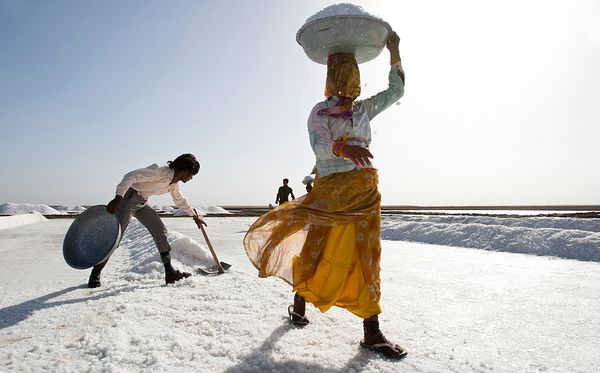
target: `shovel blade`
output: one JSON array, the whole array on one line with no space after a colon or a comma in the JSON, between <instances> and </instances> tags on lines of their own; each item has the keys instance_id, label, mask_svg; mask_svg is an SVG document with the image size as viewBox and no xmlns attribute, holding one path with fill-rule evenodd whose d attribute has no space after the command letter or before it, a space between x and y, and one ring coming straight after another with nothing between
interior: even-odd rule
<instances>
[{"instance_id":1,"label":"shovel blade","mask_svg":"<svg viewBox=\"0 0 600 373\"><path fill-rule=\"evenodd\" d=\"M201 267L196 270L196 273L204 275L217 275L222 274L219 270L218 266L216 264L209 267ZM220 262L221 266L225 272L226 271L231 267L231 264L223 262Z\"/></svg>"}]
</instances>

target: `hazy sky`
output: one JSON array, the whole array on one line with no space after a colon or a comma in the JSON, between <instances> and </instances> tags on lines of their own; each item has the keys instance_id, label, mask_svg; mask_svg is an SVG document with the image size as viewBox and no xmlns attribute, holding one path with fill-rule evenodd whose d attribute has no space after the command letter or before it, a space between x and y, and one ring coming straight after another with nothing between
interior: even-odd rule
<instances>
[{"instance_id":1,"label":"hazy sky","mask_svg":"<svg viewBox=\"0 0 600 373\"><path fill-rule=\"evenodd\" d=\"M163 163L189 151L200 159L201 172L181 189L192 204L272 204L282 178L287 177L297 196L303 194L302 178L310 172L315 160L308 141L306 121L313 104L323 99L325 67L308 60L294 36L307 18L335 1L154 1L150 0L86 1L0 0L0 203L93 204L107 203L114 195L115 186L127 171L154 163ZM404 98L372 121L373 137L371 149L380 172L380 188L384 204L443 205L550 204L600 204L600 0L408 1L354 1L391 24L401 37L401 54L407 78ZM360 66L364 98L386 88L390 56L386 50L376 59ZM167 197L153 197L151 204L170 203Z\"/></svg>"}]
</instances>

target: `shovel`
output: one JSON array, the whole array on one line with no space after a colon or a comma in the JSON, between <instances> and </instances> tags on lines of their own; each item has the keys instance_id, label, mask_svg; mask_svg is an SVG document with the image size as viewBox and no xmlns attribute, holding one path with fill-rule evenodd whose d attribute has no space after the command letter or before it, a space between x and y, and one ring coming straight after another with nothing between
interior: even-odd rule
<instances>
[{"instance_id":1,"label":"shovel","mask_svg":"<svg viewBox=\"0 0 600 373\"><path fill-rule=\"evenodd\" d=\"M231 264L219 261L214 250L206 232L202 224L198 224L198 225L211 252L213 258L215 262L215 265L205 268L198 268L196 272L200 274L209 275L223 274L227 269L231 267ZM198 218L198 214L196 210L193 211Z\"/></svg>"}]
</instances>

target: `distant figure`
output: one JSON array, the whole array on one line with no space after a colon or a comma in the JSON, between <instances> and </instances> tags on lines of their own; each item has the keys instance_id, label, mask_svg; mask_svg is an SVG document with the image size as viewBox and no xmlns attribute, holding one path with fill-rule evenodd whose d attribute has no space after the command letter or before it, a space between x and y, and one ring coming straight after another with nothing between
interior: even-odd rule
<instances>
[{"instance_id":1,"label":"distant figure","mask_svg":"<svg viewBox=\"0 0 600 373\"><path fill-rule=\"evenodd\" d=\"M126 174L116 188L116 196L107 204L106 211L111 214L116 214L123 235L132 216L145 226L151 234L160 254L165 270L165 284L170 284L190 276L190 273L176 270L172 267L170 254L171 248L167 240L167 229L159 217L156 211L146 203L149 196L170 193L176 206L184 210L193 218L197 225L206 224L201 218L195 215L191 207L179 191L179 182L185 183L191 180L199 172L200 164L192 154L182 154L173 161L169 161L165 167L154 164L148 167L134 170ZM95 288L101 286L101 273L108 261L108 259L94 266L91 272L88 283L88 288Z\"/></svg>"},{"instance_id":2,"label":"distant figure","mask_svg":"<svg viewBox=\"0 0 600 373\"><path fill-rule=\"evenodd\" d=\"M288 185L289 180L286 178L287 179L283 179L283 184L278 190L275 203L280 205L284 203L289 201L289 195L291 194L292 201L293 199L294 201L295 197L292 190Z\"/></svg>"},{"instance_id":3,"label":"distant figure","mask_svg":"<svg viewBox=\"0 0 600 373\"><path fill-rule=\"evenodd\" d=\"M312 175L308 175L303 178L302 183L306 185L306 190L308 194L312 189L313 188L312 183L314 182L314 178ZM317 172L316 167L311 173L313 174Z\"/></svg>"}]
</instances>

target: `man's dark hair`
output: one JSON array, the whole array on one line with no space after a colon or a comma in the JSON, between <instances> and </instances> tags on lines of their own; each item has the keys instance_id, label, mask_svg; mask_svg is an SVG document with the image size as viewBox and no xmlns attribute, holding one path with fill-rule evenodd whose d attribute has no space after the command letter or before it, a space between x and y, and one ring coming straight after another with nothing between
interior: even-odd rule
<instances>
[{"instance_id":1,"label":"man's dark hair","mask_svg":"<svg viewBox=\"0 0 600 373\"><path fill-rule=\"evenodd\" d=\"M199 172L200 166L199 162L196 160L195 156L189 153L178 156L174 161L168 161L167 164L171 169L184 171L191 172L194 176Z\"/></svg>"},{"instance_id":2,"label":"man's dark hair","mask_svg":"<svg viewBox=\"0 0 600 373\"><path fill-rule=\"evenodd\" d=\"M284 183L288 183L290 181L286 178L284 179L283 180Z\"/></svg>"}]
</instances>

